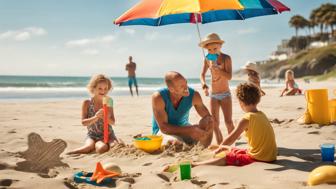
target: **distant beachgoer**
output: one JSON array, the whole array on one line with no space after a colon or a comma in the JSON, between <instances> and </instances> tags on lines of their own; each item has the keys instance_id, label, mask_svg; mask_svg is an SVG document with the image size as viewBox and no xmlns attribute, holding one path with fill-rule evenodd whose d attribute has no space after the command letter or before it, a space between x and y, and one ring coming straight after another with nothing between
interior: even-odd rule
<instances>
[{"instance_id":1,"label":"distant beachgoer","mask_svg":"<svg viewBox=\"0 0 336 189\"><path fill-rule=\"evenodd\" d=\"M246 72L248 76L248 82L250 82L256 85L260 90L262 96L264 96L266 94L261 88L260 81L260 77L258 72L256 68L256 64L254 62L250 62L250 60L243 68Z\"/></svg>"},{"instance_id":2,"label":"distant beachgoer","mask_svg":"<svg viewBox=\"0 0 336 189\"><path fill-rule=\"evenodd\" d=\"M224 116L225 123L228 133L231 133L234 129L232 118L232 101L231 94L229 86L229 81L232 77L232 64L230 56L223 53L221 51L222 44L224 43L217 34L211 33L204 38L199 44L200 47L207 49L208 53L204 61L202 70L200 78L203 90L206 96L209 96L209 88L206 84L205 77L208 70L210 69L211 75L211 84L210 105L211 113L214 119L214 131L218 145L222 142L223 138L220 128L219 110L222 109Z\"/></svg>"},{"instance_id":3,"label":"distant beachgoer","mask_svg":"<svg viewBox=\"0 0 336 189\"><path fill-rule=\"evenodd\" d=\"M251 83L244 83L237 86L236 95L242 110L246 113L240 121L238 125L214 152L216 156L212 159L201 162L196 162L192 163L192 166L207 165L226 165L243 166L257 161L266 162L271 162L276 160L277 154L277 148L274 131L268 119L265 114L257 109L257 104L259 103L261 96L259 88L255 85ZM238 139L244 131L249 147L248 149L231 148L230 146Z\"/></svg>"},{"instance_id":4,"label":"distant beachgoer","mask_svg":"<svg viewBox=\"0 0 336 189\"><path fill-rule=\"evenodd\" d=\"M300 89L299 88L298 84L295 82L294 77L294 72L291 70L287 70L285 74L285 77L286 87L282 92L280 96L290 96L298 94L302 94L302 90Z\"/></svg>"},{"instance_id":5,"label":"distant beachgoer","mask_svg":"<svg viewBox=\"0 0 336 189\"><path fill-rule=\"evenodd\" d=\"M115 119L114 114L113 107L109 107L109 115L108 119L109 125L109 144L105 144L103 141L104 138L103 133L103 115L104 117L103 108L103 99L108 93L112 88L112 83L110 79L106 76L100 74L92 77L87 87L92 97L88 100L85 100L82 105L82 125L87 127L88 131L87 136L85 140L85 145L79 148L72 150L66 154L76 154L89 153L94 150L98 153L103 153L109 150L110 146L117 144L119 142L115 135L111 125L115 125Z\"/></svg>"},{"instance_id":6,"label":"distant beachgoer","mask_svg":"<svg viewBox=\"0 0 336 189\"><path fill-rule=\"evenodd\" d=\"M138 86L136 76L136 72L135 74L136 68L136 62L135 64L132 60L132 56L129 56L129 63L126 64L126 71L128 71L128 83L131 95L133 96L133 92L132 87L134 85L136 89L136 93L138 97L139 96L138 91Z\"/></svg>"}]
</instances>

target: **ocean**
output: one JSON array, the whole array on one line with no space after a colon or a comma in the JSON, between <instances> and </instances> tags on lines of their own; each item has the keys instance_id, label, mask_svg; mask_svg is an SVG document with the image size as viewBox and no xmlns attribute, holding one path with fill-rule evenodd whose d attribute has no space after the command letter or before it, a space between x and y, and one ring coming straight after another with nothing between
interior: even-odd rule
<instances>
[{"instance_id":1,"label":"ocean","mask_svg":"<svg viewBox=\"0 0 336 189\"><path fill-rule=\"evenodd\" d=\"M89 94L86 87L91 77L79 77L57 76L0 76L0 100L40 100L51 99L55 100L60 99L76 99L89 98ZM163 78L146 78L138 77L137 79L139 87L139 95L150 95L155 91L165 86ZM127 77L112 77L113 85L113 89L109 95L114 96L121 96L130 95L129 90ZM188 86L200 89L200 80L195 78L196 79L188 79ZM230 87L233 88L243 81L234 80L230 80ZM271 87L277 84L269 83Z\"/></svg>"}]
</instances>

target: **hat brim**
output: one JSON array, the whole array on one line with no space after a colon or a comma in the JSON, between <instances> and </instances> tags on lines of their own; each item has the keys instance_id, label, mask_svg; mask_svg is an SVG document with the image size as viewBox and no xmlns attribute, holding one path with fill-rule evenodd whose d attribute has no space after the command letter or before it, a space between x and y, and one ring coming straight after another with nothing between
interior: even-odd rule
<instances>
[{"instance_id":1,"label":"hat brim","mask_svg":"<svg viewBox=\"0 0 336 189\"><path fill-rule=\"evenodd\" d=\"M248 67L249 66L244 66L240 68L242 69L249 70L257 72L258 71L254 68Z\"/></svg>"},{"instance_id":2,"label":"hat brim","mask_svg":"<svg viewBox=\"0 0 336 189\"><path fill-rule=\"evenodd\" d=\"M206 40L199 43L199 46L203 48L208 44L213 43L218 43L222 44L225 42L222 40L214 39L212 40Z\"/></svg>"}]
</instances>

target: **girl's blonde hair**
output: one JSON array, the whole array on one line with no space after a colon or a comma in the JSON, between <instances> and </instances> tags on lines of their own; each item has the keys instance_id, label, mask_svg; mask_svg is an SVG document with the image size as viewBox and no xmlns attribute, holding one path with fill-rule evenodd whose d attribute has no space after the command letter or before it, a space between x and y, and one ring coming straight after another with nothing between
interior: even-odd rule
<instances>
[{"instance_id":1,"label":"girl's blonde hair","mask_svg":"<svg viewBox=\"0 0 336 189\"><path fill-rule=\"evenodd\" d=\"M288 77L290 75L292 75L292 79L294 79L294 72L291 70L287 70L285 73L285 80L288 81L289 80Z\"/></svg>"},{"instance_id":2,"label":"girl's blonde hair","mask_svg":"<svg viewBox=\"0 0 336 189\"><path fill-rule=\"evenodd\" d=\"M112 88L112 81L106 76L102 74L98 74L98 75L93 76L90 80L87 86L87 88L92 96L93 92L94 94L94 89L96 88L99 83L105 82L108 86L108 90L111 90Z\"/></svg>"}]
</instances>

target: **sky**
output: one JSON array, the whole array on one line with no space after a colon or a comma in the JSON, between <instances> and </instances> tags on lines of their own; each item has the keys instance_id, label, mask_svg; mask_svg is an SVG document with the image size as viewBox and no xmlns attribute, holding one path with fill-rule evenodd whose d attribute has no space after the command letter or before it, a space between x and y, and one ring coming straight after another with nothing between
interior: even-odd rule
<instances>
[{"instance_id":1,"label":"sky","mask_svg":"<svg viewBox=\"0 0 336 189\"><path fill-rule=\"evenodd\" d=\"M177 71L188 77L197 78L200 73L203 59L202 51L198 46L199 40L195 24L177 24L158 27L142 26L128 26L120 27L113 24L114 20L138 2L138 0L0 0L0 75L41 75L64 76L89 76L100 73L106 74L113 77L121 77L126 76L125 65L128 61L128 56L132 55L134 60L137 64L137 77L162 77L165 72L172 70ZM276 15L257 17L245 20L224 21L201 25L200 28L202 36L214 32L218 33L225 42L221 51L230 55L233 63L233 69L237 70L248 61L266 60L272 51L276 51L276 46L284 39L290 38L294 33L294 29L289 27L288 22L291 16L298 14L308 18L311 10L323 3L332 2L332 0L279 0L292 9L291 11Z\"/></svg>"}]
</instances>

